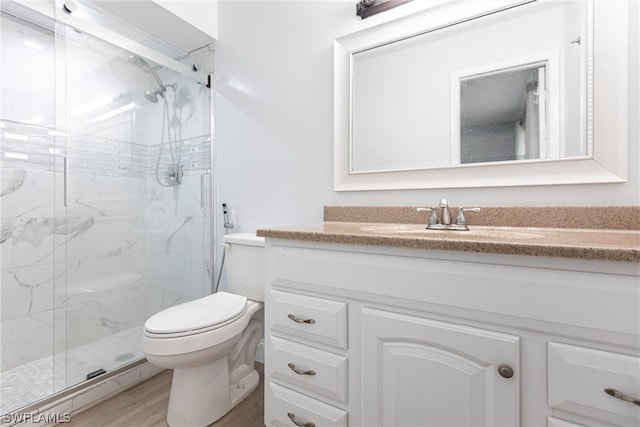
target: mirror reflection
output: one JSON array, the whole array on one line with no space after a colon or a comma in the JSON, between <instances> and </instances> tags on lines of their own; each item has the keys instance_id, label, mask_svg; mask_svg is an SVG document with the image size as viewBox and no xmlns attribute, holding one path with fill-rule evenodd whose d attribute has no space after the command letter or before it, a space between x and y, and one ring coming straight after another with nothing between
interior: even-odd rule
<instances>
[{"instance_id":1,"label":"mirror reflection","mask_svg":"<svg viewBox=\"0 0 640 427\"><path fill-rule=\"evenodd\" d=\"M530 159L538 159L545 150L547 140L546 125L546 65L540 64L524 68L465 78L460 81L460 163L470 163Z\"/></svg>"},{"instance_id":2,"label":"mirror reflection","mask_svg":"<svg viewBox=\"0 0 640 427\"><path fill-rule=\"evenodd\" d=\"M516 7L422 33L411 37L354 52L351 61L351 83L350 174L429 169L492 162L518 162L589 156L588 110L591 106L587 84L589 73L588 1L537 1L531 4Z\"/></svg>"}]
</instances>

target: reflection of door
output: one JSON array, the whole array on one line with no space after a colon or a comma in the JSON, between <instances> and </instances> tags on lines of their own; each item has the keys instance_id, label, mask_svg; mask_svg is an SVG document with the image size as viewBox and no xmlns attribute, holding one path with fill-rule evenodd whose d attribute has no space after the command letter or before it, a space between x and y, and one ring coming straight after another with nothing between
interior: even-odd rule
<instances>
[{"instance_id":1,"label":"reflection of door","mask_svg":"<svg viewBox=\"0 0 640 427\"><path fill-rule=\"evenodd\" d=\"M519 337L417 317L365 308L362 312L362 337L363 425L410 426L515 426L519 424ZM497 367L502 364L508 365L514 370L513 378L504 378L498 374Z\"/></svg>"},{"instance_id":2,"label":"reflection of door","mask_svg":"<svg viewBox=\"0 0 640 427\"><path fill-rule=\"evenodd\" d=\"M548 139L548 134L547 123L548 119L547 110L547 68L546 64L537 68L537 87L533 97L534 102L533 106L527 105L527 110L528 112L530 107L535 109L537 116L538 130L537 128L537 140L538 152L533 152L531 156L525 158L550 158Z\"/></svg>"},{"instance_id":3,"label":"reflection of door","mask_svg":"<svg viewBox=\"0 0 640 427\"><path fill-rule=\"evenodd\" d=\"M521 117L515 124L515 160L549 158L547 131L547 102L546 63L523 70L525 78L519 82L525 95L521 106L516 106L515 110L522 110Z\"/></svg>"},{"instance_id":4,"label":"reflection of door","mask_svg":"<svg viewBox=\"0 0 640 427\"><path fill-rule=\"evenodd\" d=\"M549 100L557 102L557 96L549 92L550 80L554 79L554 55L548 53L469 70L459 71L452 74L452 157L458 164L553 158L559 156L559 139L557 133L557 119Z\"/></svg>"}]
</instances>

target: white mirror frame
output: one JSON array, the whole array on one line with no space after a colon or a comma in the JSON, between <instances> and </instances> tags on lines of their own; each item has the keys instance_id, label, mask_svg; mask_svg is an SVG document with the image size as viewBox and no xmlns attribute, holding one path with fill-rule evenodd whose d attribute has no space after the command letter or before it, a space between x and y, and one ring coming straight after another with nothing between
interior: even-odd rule
<instances>
[{"instance_id":1,"label":"white mirror frame","mask_svg":"<svg viewBox=\"0 0 640 427\"><path fill-rule=\"evenodd\" d=\"M531 1L497 0L486 2L453 2L447 5L440 2L432 8L352 34L341 37L334 42L334 191L347 191L521 186L625 182L627 178L628 135L628 1L593 0L593 57L587 60L593 64L593 117L587 117L592 123L592 134L587 138L593 141L589 157L546 160L471 164L429 169L385 172L351 172L350 154L351 130L351 90L353 54L374 47L487 14ZM540 2L549 0L533 0Z\"/></svg>"}]
</instances>

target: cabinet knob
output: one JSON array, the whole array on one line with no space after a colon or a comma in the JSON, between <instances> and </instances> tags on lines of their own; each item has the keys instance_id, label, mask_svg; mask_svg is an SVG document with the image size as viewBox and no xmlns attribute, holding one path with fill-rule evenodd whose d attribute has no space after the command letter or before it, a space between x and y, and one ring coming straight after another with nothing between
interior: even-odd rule
<instances>
[{"instance_id":1,"label":"cabinet knob","mask_svg":"<svg viewBox=\"0 0 640 427\"><path fill-rule=\"evenodd\" d=\"M311 422L304 423L300 421L298 421L293 413L289 412L288 411L287 415L295 425L302 427L315 427L315 423Z\"/></svg>"},{"instance_id":2,"label":"cabinet knob","mask_svg":"<svg viewBox=\"0 0 640 427\"><path fill-rule=\"evenodd\" d=\"M288 318L297 323L305 323L310 324L314 324L317 322L313 319L303 319L299 318L292 314L288 314Z\"/></svg>"},{"instance_id":3,"label":"cabinet knob","mask_svg":"<svg viewBox=\"0 0 640 427\"><path fill-rule=\"evenodd\" d=\"M617 398L635 405L640 406L640 399L637 399L626 394L616 389L610 388L605 388L604 391L606 393L613 397Z\"/></svg>"},{"instance_id":4,"label":"cabinet knob","mask_svg":"<svg viewBox=\"0 0 640 427\"><path fill-rule=\"evenodd\" d=\"M307 375L312 376L316 375L316 372L313 370L305 370L307 371L298 368L292 363L288 363L288 367L292 370L297 374L302 375Z\"/></svg>"},{"instance_id":5,"label":"cabinet knob","mask_svg":"<svg viewBox=\"0 0 640 427\"><path fill-rule=\"evenodd\" d=\"M512 367L507 364L500 364L497 368L498 373L504 378L512 378L514 374L514 371Z\"/></svg>"}]
</instances>

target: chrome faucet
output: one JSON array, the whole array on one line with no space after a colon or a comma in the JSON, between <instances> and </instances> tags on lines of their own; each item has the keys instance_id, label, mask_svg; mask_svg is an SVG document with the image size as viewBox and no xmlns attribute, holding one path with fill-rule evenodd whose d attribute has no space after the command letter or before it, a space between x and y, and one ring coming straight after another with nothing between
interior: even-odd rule
<instances>
[{"instance_id":1,"label":"chrome faucet","mask_svg":"<svg viewBox=\"0 0 640 427\"><path fill-rule=\"evenodd\" d=\"M450 225L451 223L451 216L447 201L447 200L443 198L440 202L439 205L441 209L441 223L444 225Z\"/></svg>"},{"instance_id":2,"label":"chrome faucet","mask_svg":"<svg viewBox=\"0 0 640 427\"><path fill-rule=\"evenodd\" d=\"M466 220L464 214L466 212L473 212L477 213L480 212L480 208L469 208L459 207L455 223L452 223L451 218L451 213L446 199L441 199L439 206L441 213L440 218L438 220L437 207L425 208L417 208L417 211L431 212L428 221L427 229L440 230L449 230L468 231L469 229L466 224Z\"/></svg>"}]
</instances>

